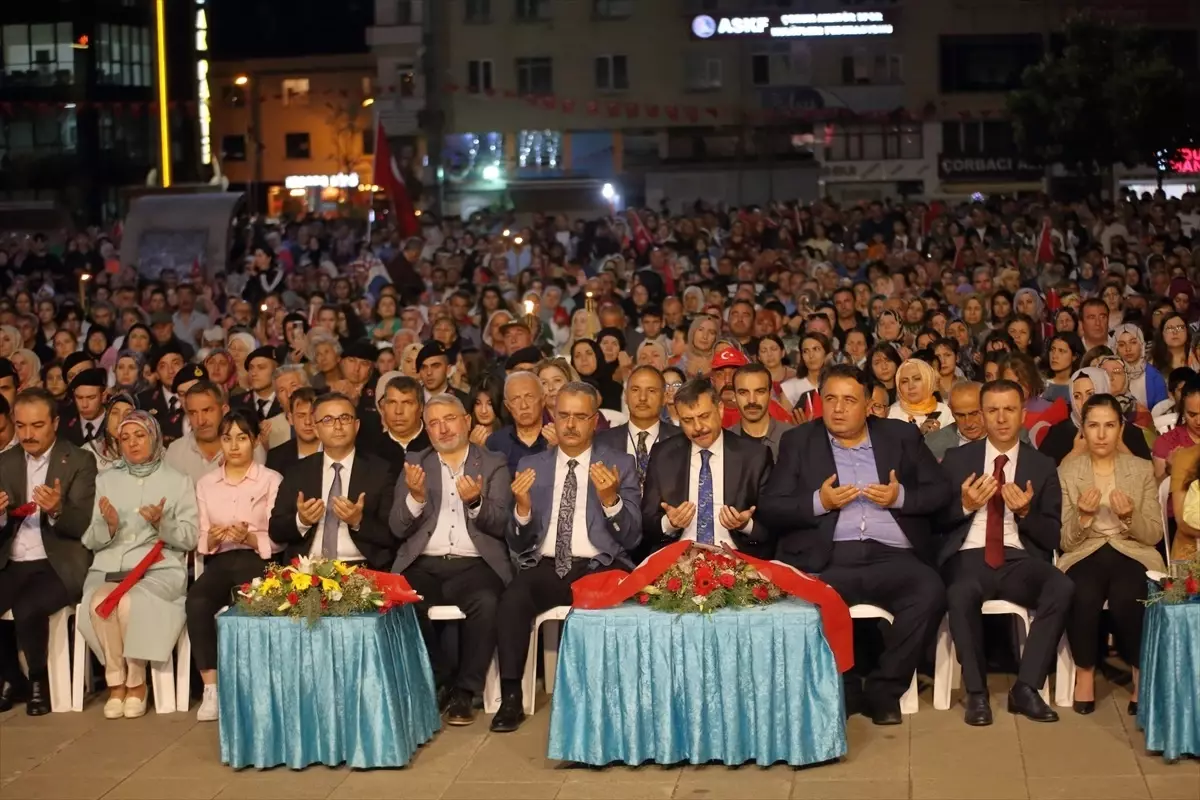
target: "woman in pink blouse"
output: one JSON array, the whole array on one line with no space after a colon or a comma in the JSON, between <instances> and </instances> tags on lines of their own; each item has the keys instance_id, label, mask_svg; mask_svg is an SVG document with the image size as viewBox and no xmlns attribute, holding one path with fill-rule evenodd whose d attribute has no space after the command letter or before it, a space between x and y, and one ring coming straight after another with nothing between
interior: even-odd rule
<instances>
[{"instance_id":1,"label":"woman in pink blouse","mask_svg":"<svg viewBox=\"0 0 1200 800\"><path fill-rule=\"evenodd\" d=\"M282 478L280 474L253 461L254 448L259 435L259 421L253 416L236 409L225 416L219 427L223 457L222 467L204 476L196 484L199 525L197 579L189 590L186 602L187 624L195 661L204 683L203 697L197 716L200 721L215 721L219 715L217 695L217 638L215 616L220 609L230 604L233 589L262 576L276 549L267 534L268 522Z\"/></svg>"}]
</instances>

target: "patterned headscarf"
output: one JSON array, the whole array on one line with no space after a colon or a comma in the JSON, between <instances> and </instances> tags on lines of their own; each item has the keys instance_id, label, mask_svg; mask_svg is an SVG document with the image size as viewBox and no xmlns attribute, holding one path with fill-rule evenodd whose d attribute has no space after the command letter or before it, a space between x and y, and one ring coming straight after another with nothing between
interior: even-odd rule
<instances>
[{"instance_id":1,"label":"patterned headscarf","mask_svg":"<svg viewBox=\"0 0 1200 800\"><path fill-rule=\"evenodd\" d=\"M934 395L934 391L937 386L937 376L931 365L919 358L910 358L902 363L896 373L896 383L898 388L901 374L907 371L916 371L925 387L927 394L922 400L914 404L907 403L902 394L897 388L897 399L902 411L911 417L928 415L937 409L938 402Z\"/></svg>"},{"instance_id":2,"label":"patterned headscarf","mask_svg":"<svg viewBox=\"0 0 1200 800\"><path fill-rule=\"evenodd\" d=\"M1135 363L1125 362L1127 378L1130 383L1144 375L1146 367L1146 351L1144 334L1140 327L1131 323L1126 323L1116 326L1109 338L1109 348L1120 357L1117 344L1120 337L1126 333L1135 336L1141 349L1141 356Z\"/></svg>"},{"instance_id":3,"label":"patterned headscarf","mask_svg":"<svg viewBox=\"0 0 1200 800\"><path fill-rule=\"evenodd\" d=\"M133 360L137 366L137 377L132 385L115 384L114 388L135 396L149 389L150 385L145 378L146 357L143 353L130 349L124 349L119 354L116 360L118 363L121 359L128 358Z\"/></svg>"},{"instance_id":4,"label":"patterned headscarf","mask_svg":"<svg viewBox=\"0 0 1200 800\"><path fill-rule=\"evenodd\" d=\"M137 410L137 403L134 396L124 391L120 391L109 398L105 405L105 411L100 424L100 433L93 441L93 447L100 458L107 463L113 463L121 459L118 440L109 433L109 422L114 406L121 403L128 404L133 410Z\"/></svg>"},{"instance_id":5,"label":"patterned headscarf","mask_svg":"<svg viewBox=\"0 0 1200 800\"><path fill-rule=\"evenodd\" d=\"M1111 394L1111 383L1108 374L1102 367L1086 367L1078 370L1072 374L1069 385L1071 389L1070 397L1071 419L1077 428L1082 428L1082 403L1076 403L1074 396L1073 387L1074 382L1081 378L1088 378L1093 384L1095 394Z\"/></svg>"},{"instance_id":6,"label":"patterned headscarf","mask_svg":"<svg viewBox=\"0 0 1200 800\"><path fill-rule=\"evenodd\" d=\"M162 463L165 453L163 445L161 432L157 422L147 411L135 410L130 412L121 423L117 431L118 439L123 428L130 425L142 428L147 434L150 440L150 456L145 462L137 464L131 464L126 461L123 454L113 465L113 469L126 471L134 477L144 478L154 473Z\"/></svg>"}]
</instances>

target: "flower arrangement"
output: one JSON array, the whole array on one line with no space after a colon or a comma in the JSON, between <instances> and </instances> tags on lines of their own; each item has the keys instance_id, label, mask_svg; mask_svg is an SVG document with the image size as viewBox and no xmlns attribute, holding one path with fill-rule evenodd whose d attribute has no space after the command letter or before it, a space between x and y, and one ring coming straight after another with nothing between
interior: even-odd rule
<instances>
[{"instance_id":1,"label":"flower arrangement","mask_svg":"<svg viewBox=\"0 0 1200 800\"><path fill-rule=\"evenodd\" d=\"M301 557L293 559L290 565L282 567L273 563L269 565L264 576L242 585L237 592L236 607L245 613L264 616L287 616L307 619L311 625L326 616L342 616L370 611L386 612L394 603L373 579L359 571L357 567L335 560Z\"/></svg>"},{"instance_id":2,"label":"flower arrangement","mask_svg":"<svg viewBox=\"0 0 1200 800\"><path fill-rule=\"evenodd\" d=\"M1200 550L1190 560L1172 563L1172 575L1161 579L1158 583L1160 590L1150 594L1145 602L1147 606L1159 602L1174 604L1189 602L1200 602Z\"/></svg>"},{"instance_id":3,"label":"flower arrangement","mask_svg":"<svg viewBox=\"0 0 1200 800\"><path fill-rule=\"evenodd\" d=\"M710 612L723 607L748 607L768 604L777 601L783 594L779 588L764 578L755 567L724 552L700 546L691 546L678 560L650 585L636 595L637 602L655 609L674 613L697 612Z\"/></svg>"}]
</instances>

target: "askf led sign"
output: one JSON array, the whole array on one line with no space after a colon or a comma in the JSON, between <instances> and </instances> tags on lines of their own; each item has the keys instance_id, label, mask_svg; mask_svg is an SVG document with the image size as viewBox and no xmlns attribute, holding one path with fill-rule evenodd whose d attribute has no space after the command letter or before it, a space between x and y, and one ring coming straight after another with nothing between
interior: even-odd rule
<instances>
[{"instance_id":1,"label":"askf led sign","mask_svg":"<svg viewBox=\"0 0 1200 800\"><path fill-rule=\"evenodd\" d=\"M867 11L863 12L849 12L786 14L774 16L735 17L702 15L695 16L691 22L691 31L694 37L701 39L729 37L812 38L875 35L891 35L894 31L894 26L885 22L882 12Z\"/></svg>"}]
</instances>

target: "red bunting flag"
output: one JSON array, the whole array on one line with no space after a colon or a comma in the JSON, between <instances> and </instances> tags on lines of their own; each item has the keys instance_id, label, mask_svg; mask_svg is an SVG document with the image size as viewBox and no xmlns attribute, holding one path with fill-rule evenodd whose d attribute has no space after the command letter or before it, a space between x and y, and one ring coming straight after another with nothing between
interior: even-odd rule
<instances>
[{"instance_id":1,"label":"red bunting flag","mask_svg":"<svg viewBox=\"0 0 1200 800\"><path fill-rule=\"evenodd\" d=\"M381 121L377 116L376 123L376 139L371 183L383 188L392 203L396 221L402 236L409 237L417 235L420 231L420 226L415 214L415 210L404 179L397 163L391 152L390 145Z\"/></svg>"}]
</instances>

